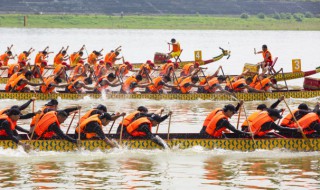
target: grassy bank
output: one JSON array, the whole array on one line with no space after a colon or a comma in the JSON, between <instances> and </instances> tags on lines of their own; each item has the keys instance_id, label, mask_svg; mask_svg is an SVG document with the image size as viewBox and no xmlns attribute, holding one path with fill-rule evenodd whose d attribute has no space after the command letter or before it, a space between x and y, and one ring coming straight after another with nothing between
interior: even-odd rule
<instances>
[{"instance_id":1,"label":"grassy bank","mask_svg":"<svg viewBox=\"0 0 320 190\"><path fill-rule=\"evenodd\" d=\"M208 29L215 30L320 30L320 18L304 18L301 22L293 18L289 19L275 19L270 17L260 18L257 16L251 16L248 18L232 17L226 16L224 17L196 15L192 16L176 16L172 15L162 16L125 16L121 17L119 16L97 15L27 15L27 27L30 28L97 28L120 29L185 29L204 30ZM0 15L0 27L24 27L24 15Z\"/></svg>"}]
</instances>

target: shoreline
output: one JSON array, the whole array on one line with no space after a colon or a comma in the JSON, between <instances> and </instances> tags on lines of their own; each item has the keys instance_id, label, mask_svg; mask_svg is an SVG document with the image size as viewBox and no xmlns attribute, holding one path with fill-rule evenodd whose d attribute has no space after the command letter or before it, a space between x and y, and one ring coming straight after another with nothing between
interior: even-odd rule
<instances>
[{"instance_id":1,"label":"shoreline","mask_svg":"<svg viewBox=\"0 0 320 190\"><path fill-rule=\"evenodd\" d=\"M122 16L100 15L42 15L8 14L0 14L0 28L54 28L105 29L155 29L178 30L281 30L304 31L320 31L320 18L303 18L302 21L298 21L292 17L291 19L277 19L266 16L264 18L260 18L256 15L250 16L247 18L242 18L239 16L193 15L166 15L162 16L152 15L128 15Z\"/></svg>"}]
</instances>

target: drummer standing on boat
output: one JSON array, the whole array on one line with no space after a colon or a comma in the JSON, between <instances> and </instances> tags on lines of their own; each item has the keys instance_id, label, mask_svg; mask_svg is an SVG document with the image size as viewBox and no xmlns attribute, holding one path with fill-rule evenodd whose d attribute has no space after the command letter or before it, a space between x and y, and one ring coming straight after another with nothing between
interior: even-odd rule
<instances>
[{"instance_id":1,"label":"drummer standing on boat","mask_svg":"<svg viewBox=\"0 0 320 190\"><path fill-rule=\"evenodd\" d=\"M167 43L172 46L172 50L168 53L169 58L172 58L180 56L181 52L181 49L180 44L177 40L176 42L176 39L172 38L171 41L171 43Z\"/></svg>"},{"instance_id":2,"label":"drummer standing on boat","mask_svg":"<svg viewBox=\"0 0 320 190\"><path fill-rule=\"evenodd\" d=\"M273 64L273 61L272 56L270 52L267 47L267 45L262 45L262 51L255 52L257 51L254 48L254 54L262 54L263 58L263 61L258 63L258 65L260 65L262 69L262 70L266 70L265 69Z\"/></svg>"}]
</instances>

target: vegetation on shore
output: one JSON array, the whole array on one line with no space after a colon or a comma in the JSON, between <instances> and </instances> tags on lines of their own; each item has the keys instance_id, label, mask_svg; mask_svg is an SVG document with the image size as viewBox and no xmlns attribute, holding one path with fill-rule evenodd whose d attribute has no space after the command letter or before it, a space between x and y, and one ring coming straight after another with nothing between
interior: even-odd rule
<instances>
[{"instance_id":1,"label":"vegetation on shore","mask_svg":"<svg viewBox=\"0 0 320 190\"><path fill-rule=\"evenodd\" d=\"M258 14L253 16L243 13L242 15L236 16L223 16L201 15L167 15L163 16L155 15L126 15L122 16L96 15L27 15L27 28L94 28L117 29L180 29L203 30L316 30L314 31L320 30L320 18L316 17L307 13L303 14L299 13L292 15L289 13L278 13L271 15ZM0 27L24 27L24 15L10 14L2 14L0 17Z\"/></svg>"}]
</instances>

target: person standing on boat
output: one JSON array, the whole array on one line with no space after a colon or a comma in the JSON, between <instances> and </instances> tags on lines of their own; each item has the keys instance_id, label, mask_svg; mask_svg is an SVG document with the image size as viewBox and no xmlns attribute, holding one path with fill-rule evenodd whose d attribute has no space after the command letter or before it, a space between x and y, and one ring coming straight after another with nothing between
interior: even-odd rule
<instances>
[{"instance_id":1,"label":"person standing on boat","mask_svg":"<svg viewBox=\"0 0 320 190\"><path fill-rule=\"evenodd\" d=\"M205 134L206 129L211 120L212 120L217 113L223 111L223 108L215 108L214 110L209 113L206 117L204 121L203 126L200 132L200 134L203 134L201 135ZM239 108L243 105L244 101L242 99L237 105L235 108L235 111L238 112Z\"/></svg>"},{"instance_id":2,"label":"person standing on boat","mask_svg":"<svg viewBox=\"0 0 320 190\"><path fill-rule=\"evenodd\" d=\"M82 121L75 131L76 138L78 138L79 131L80 129L80 138L83 139L90 139L96 136L97 136L107 144L108 144L112 147L117 147L117 145L113 143L110 139L106 137L104 133L102 128L103 126L107 126L112 119L111 115L107 113L103 113L101 114L97 114L93 115ZM119 115L124 117L125 113L123 113Z\"/></svg>"},{"instance_id":3,"label":"person standing on boat","mask_svg":"<svg viewBox=\"0 0 320 190\"><path fill-rule=\"evenodd\" d=\"M278 119L280 119L283 117L280 115L280 111L276 109L269 109L266 111L262 111L261 114L260 112L256 118L254 118L250 125L249 124L250 129L249 131L253 133L256 137L267 137L267 133L273 130L276 130L281 132L296 133L300 130L296 129L293 129L279 126L274 122Z\"/></svg>"},{"instance_id":4,"label":"person standing on boat","mask_svg":"<svg viewBox=\"0 0 320 190\"><path fill-rule=\"evenodd\" d=\"M73 143L77 143L77 140L70 137L62 132L60 125L61 124L67 119L68 115L65 111L49 111L43 115L35 126L34 135L34 139L43 139L47 140L54 139L63 139Z\"/></svg>"},{"instance_id":5,"label":"person standing on boat","mask_svg":"<svg viewBox=\"0 0 320 190\"><path fill-rule=\"evenodd\" d=\"M16 75L14 79L8 81L8 82L5 88L6 92L30 92L30 91L29 87L25 87L28 85L35 86L40 86L44 84L45 83L33 83L29 81L32 79L32 72L30 71L28 71L24 74Z\"/></svg>"},{"instance_id":6,"label":"person standing on boat","mask_svg":"<svg viewBox=\"0 0 320 190\"><path fill-rule=\"evenodd\" d=\"M137 87L144 88L146 87L151 84L148 83L144 84L138 84L142 81L142 77L141 75L137 75L135 76L131 76L126 79L123 84L120 90L120 93L129 94L133 94L136 87L137 89Z\"/></svg>"},{"instance_id":7,"label":"person standing on boat","mask_svg":"<svg viewBox=\"0 0 320 190\"><path fill-rule=\"evenodd\" d=\"M267 111L269 109L274 109L278 106L280 102L284 100L284 96L282 96L268 108L265 104L259 104L257 107L257 111L253 112L252 114L248 116L247 120L244 121L241 127L242 131L249 132L248 129L249 124L251 125L253 120L263 111Z\"/></svg>"},{"instance_id":8,"label":"person standing on boat","mask_svg":"<svg viewBox=\"0 0 320 190\"><path fill-rule=\"evenodd\" d=\"M168 42L169 48L171 44L172 48L171 48L172 50L168 53L168 57L170 58L179 57L181 53L181 49L180 44L177 40L176 42L176 39L172 38L171 41L171 43L169 43Z\"/></svg>"},{"instance_id":9,"label":"person standing on boat","mask_svg":"<svg viewBox=\"0 0 320 190\"><path fill-rule=\"evenodd\" d=\"M23 143L18 140L20 139L18 136L17 130L25 133L28 133L29 131L22 128L23 127L17 126L17 122L20 118L21 113L19 109L13 108L15 109L10 109L7 113L0 116L0 139L9 139L16 143L17 144L23 146L24 150L27 151L31 148L30 147L28 144Z\"/></svg>"},{"instance_id":10,"label":"person standing on boat","mask_svg":"<svg viewBox=\"0 0 320 190\"><path fill-rule=\"evenodd\" d=\"M125 134L126 132L128 136L129 134L129 138L139 138L143 137L151 140L157 144L165 148L167 147L166 143L159 137L151 132L153 126L158 126L156 125L162 122L169 117L172 113L170 110L169 113L167 115L163 116L162 117L157 114L154 114L149 117L142 117L134 121L126 127Z\"/></svg>"},{"instance_id":11,"label":"person standing on boat","mask_svg":"<svg viewBox=\"0 0 320 190\"><path fill-rule=\"evenodd\" d=\"M265 69L273 64L272 54L271 56L271 54L267 47L267 45L262 45L262 51L255 52L257 51L254 48L254 54L262 54L263 57L263 61L258 63L258 65L260 65L262 69L263 70L267 70Z\"/></svg>"}]
</instances>

